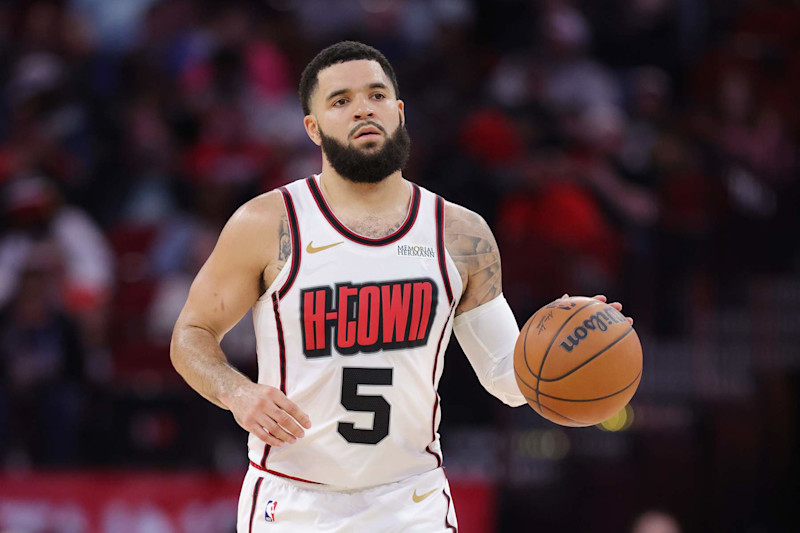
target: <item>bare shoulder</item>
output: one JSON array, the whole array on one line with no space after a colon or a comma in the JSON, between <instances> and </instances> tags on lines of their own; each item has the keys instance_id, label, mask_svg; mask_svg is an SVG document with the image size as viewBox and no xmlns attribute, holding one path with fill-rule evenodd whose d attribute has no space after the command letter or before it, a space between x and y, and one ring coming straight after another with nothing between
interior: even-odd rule
<instances>
[{"instance_id":1,"label":"bare shoulder","mask_svg":"<svg viewBox=\"0 0 800 533\"><path fill-rule=\"evenodd\" d=\"M496 241L488 224L479 214L456 204L445 202L445 246L458 269L464 288L461 300L456 311L456 315L470 310L492 300L502 292L500 255Z\"/></svg>"},{"instance_id":2,"label":"bare shoulder","mask_svg":"<svg viewBox=\"0 0 800 533\"><path fill-rule=\"evenodd\" d=\"M248 269L257 267L259 272L279 258L279 247L282 232L288 233L285 208L279 191L271 191L250 200L238 208L227 222L220 235L214 254L239 264L249 265Z\"/></svg>"},{"instance_id":3,"label":"bare shoulder","mask_svg":"<svg viewBox=\"0 0 800 533\"><path fill-rule=\"evenodd\" d=\"M286 213L281 193L276 189L253 198L238 208L236 212L232 215L228 224L242 231L263 229L270 225L275 225L279 223L280 219L286 217Z\"/></svg>"},{"instance_id":4,"label":"bare shoulder","mask_svg":"<svg viewBox=\"0 0 800 533\"><path fill-rule=\"evenodd\" d=\"M291 255L291 234L285 206L282 195L279 191L274 190L252 199L241 206L232 216L223 232L228 230L228 225L237 234L236 239L237 247L242 253L254 254L262 273L261 292L265 290L277 276Z\"/></svg>"},{"instance_id":5,"label":"bare shoulder","mask_svg":"<svg viewBox=\"0 0 800 533\"><path fill-rule=\"evenodd\" d=\"M214 249L195 278L188 298L178 322L203 328L211 332L219 339L237 323L248 309L252 307L263 292L264 274L269 267L277 261L280 236L281 221L285 214L280 193L269 193L253 199L241 206L230 218L223 229Z\"/></svg>"}]
</instances>

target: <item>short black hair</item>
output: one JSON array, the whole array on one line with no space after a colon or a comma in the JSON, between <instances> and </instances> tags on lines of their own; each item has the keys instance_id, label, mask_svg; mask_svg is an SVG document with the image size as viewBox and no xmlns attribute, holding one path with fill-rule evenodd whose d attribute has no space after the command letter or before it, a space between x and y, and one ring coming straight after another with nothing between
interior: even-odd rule
<instances>
[{"instance_id":1,"label":"short black hair","mask_svg":"<svg viewBox=\"0 0 800 533\"><path fill-rule=\"evenodd\" d=\"M318 85L318 72L332 65L349 61L360 60L373 60L379 63L394 87L396 97L399 98L399 88L395 73L391 65L384 55L376 49L360 42L352 41L341 41L322 50L308 63L301 76L299 87L299 95L304 115L310 114L310 101L311 95Z\"/></svg>"}]
</instances>

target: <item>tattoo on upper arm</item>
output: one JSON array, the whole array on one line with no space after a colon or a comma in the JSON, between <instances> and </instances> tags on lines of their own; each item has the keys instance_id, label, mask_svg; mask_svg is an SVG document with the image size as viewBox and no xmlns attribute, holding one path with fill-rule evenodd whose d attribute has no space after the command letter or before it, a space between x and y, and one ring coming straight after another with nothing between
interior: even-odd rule
<instances>
[{"instance_id":1,"label":"tattoo on upper arm","mask_svg":"<svg viewBox=\"0 0 800 533\"><path fill-rule=\"evenodd\" d=\"M456 265L464 285L464 292L455 314L461 314L493 299L502 292L500 255L496 241L488 225L481 217L466 211L462 213L449 210L445 217L445 241L447 249Z\"/></svg>"},{"instance_id":2,"label":"tattoo on upper arm","mask_svg":"<svg viewBox=\"0 0 800 533\"><path fill-rule=\"evenodd\" d=\"M277 277L291 256L292 252L291 239L291 233L287 216L282 214L278 224L278 252L277 259L267 267L262 277L260 284L260 294L262 295L267 291L268 287Z\"/></svg>"},{"instance_id":3,"label":"tattoo on upper arm","mask_svg":"<svg viewBox=\"0 0 800 533\"><path fill-rule=\"evenodd\" d=\"M287 216L283 214L279 222L279 246L278 261L282 269L282 267L290 256L292 252L291 245L291 238L289 225Z\"/></svg>"}]
</instances>

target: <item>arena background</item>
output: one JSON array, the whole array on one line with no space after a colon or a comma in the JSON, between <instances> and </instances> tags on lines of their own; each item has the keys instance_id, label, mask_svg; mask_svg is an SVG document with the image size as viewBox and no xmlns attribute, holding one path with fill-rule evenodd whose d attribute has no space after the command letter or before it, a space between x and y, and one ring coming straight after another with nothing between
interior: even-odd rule
<instances>
[{"instance_id":1,"label":"arena background","mask_svg":"<svg viewBox=\"0 0 800 533\"><path fill-rule=\"evenodd\" d=\"M225 220L242 201L320 169L318 150L304 134L296 89L302 67L321 47L349 37L382 49L397 70L413 146L405 176L484 215L497 235L503 259L505 293L522 324L537 308L563 294L604 294L623 302L644 344L644 379L629 409L600 428L569 429L552 425L527 408L509 409L483 392L455 340L451 344L441 388L445 460L463 532L780 532L798 530L800 403L800 239L798 235L798 95L800 91L800 2L789 0L308 0L24 0L0 2L0 182L2 213L0 240L0 531L19 533L105 533L232 532L239 486L246 467L245 436L230 416L194 394L170 367L167 342L192 278L210 251ZM252 375L256 368L251 324L248 316L223 342L231 361Z\"/></svg>"}]
</instances>

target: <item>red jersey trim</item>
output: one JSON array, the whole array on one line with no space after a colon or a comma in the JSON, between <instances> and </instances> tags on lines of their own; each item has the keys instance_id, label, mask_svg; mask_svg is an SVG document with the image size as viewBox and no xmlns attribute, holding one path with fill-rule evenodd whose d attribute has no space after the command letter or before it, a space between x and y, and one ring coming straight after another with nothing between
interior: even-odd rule
<instances>
[{"instance_id":1,"label":"red jersey trim","mask_svg":"<svg viewBox=\"0 0 800 533\"><path fill-rule=\"evenodd\" d=\"M251 460L250 465L259 470L273 475L297 481L319 485L325 485L322 483L313 481L301 478L288 475L269 469L262 467L256 463Z\"/></svg>"}]
</instances>

